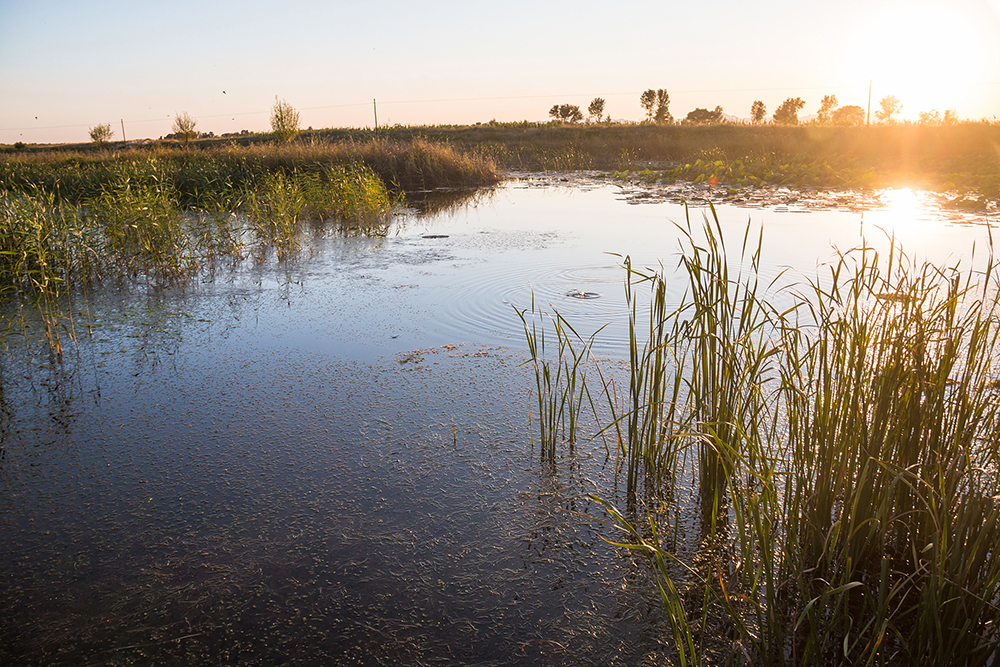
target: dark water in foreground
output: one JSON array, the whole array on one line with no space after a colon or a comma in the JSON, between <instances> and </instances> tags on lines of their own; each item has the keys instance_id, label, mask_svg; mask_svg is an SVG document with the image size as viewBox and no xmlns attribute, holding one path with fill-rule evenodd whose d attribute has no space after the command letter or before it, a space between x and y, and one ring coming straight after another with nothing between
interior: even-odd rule
<instances>
[{"instance_id":1,"label":"dark water in foreground","mask_svg":"<svg viewBox=\"0 0 1000 667\"><path fill-rule=\"evenodd\" d=\"M638 265L673 264L683 207L651 192L632 192L595 182L539 179L513 183L473 205L432 217L403 216L386 239L346 238L316 233L299 260L283 265L267 263L177 290L133 290L125 297L110 288L77 305L76 338L63 365L51 364L35 339L30 318L7 333L0 371L0 664L577 664L661 663L671 638L644 562L602 541L617 536L589 492L619 502L613 465L600 438L562 449L555 464L541 463L528 414L533 377L524 362L523 334L513 308L552 303L586 334L611 321L597 345L613 368L624 340L621 260L605 253L631 254ZM852 204L808 208L771 201L762 208L720 208L723 225L736 248L747 220L765 226L765 276L776 277L788 264L808 273L831 256L830 244L849 247L880 226L894 232L911 251L938 261L961 257L988 237L983 219L941 217L918 199L903 198L904 214L890 207L861 214ZM573 289L599 298L574 298Z\"/></svg>"}]
</instances>

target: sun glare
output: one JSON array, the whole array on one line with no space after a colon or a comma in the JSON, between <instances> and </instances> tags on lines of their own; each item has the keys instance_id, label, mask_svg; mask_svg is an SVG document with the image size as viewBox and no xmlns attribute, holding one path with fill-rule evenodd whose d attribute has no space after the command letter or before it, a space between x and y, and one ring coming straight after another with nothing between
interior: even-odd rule
<instances>
[{"instance_id":1,"label":"sun glare","mask_svg":"<svg viewBox=\"0 0 1000 667\"><path fill-rule=\"evenodd\" d=\"M940 227L940 222L927 214L929 194L922 192L917 192L910 188L893 188L883 191L878 197L880 206L865 213L865 222L893 236L907 247L919 248L931 238Z\"/></svg>"},{"instance_id":2,"label":"sun glare","mask_svg":"<svg viewBox=\"0 0 1000 667\"><path fill-rule=\"evenodd\" d=\"M945 3L920 1L889 5L875 10L860 19L854 39L850 40L845 62L848 74L853 80L872 80L872 121L882 96L893 95L904 105L899 118L916 119L921 111L956 109L965 105L975 94L976 84L981 82L989 62L988 45L972 17Z\"/></svg>"}]
</instances>

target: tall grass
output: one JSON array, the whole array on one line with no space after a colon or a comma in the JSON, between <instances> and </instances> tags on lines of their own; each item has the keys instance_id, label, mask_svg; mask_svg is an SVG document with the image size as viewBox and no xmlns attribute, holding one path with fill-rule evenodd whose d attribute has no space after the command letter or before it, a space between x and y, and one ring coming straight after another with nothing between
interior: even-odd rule
<instances>
[{"instance_id":1,"label":"tall grass","mask_svg":"<svg viewBox=\"0 0 1000 667\"><path fill-rule=\"evenodd\" d=\"M571 449L576 442L579 419L582 413L584 396L594 408L586 382L586 369L591 357L592 342L598 331L585 341L557 311L550 314L536 307L533 295L529 317L528 309L514 310L522 322L531 357L525 364L532 364L536 380L536 399L541 457L544 462L554 463L556 459L556 447L559 442L569 442ZM552 358L546 351L546 319L551 327L551 333L556 339L556 354Z\"/></svg>"},{"instance_id":2,"label":"tall grass","mask_svg":"<svg viewBox=\"0 0 1000 667\"><path fill-rule=\"evenodd\" d=\"M404 141L381 140L240 145L219 143L203 150L185 150L162 146L90 153L61 151L6 155L0 159L0 192L33 187L55 194L61 201L80 203L93 199L124 179L155 180L172 188L182 209L205 206L214 198L253 188L275 174L315 174L321 177L331 169L365 167L396 193L439 188L464 188L494 185L499 180L494 163L478 155L461 153L447 144L413 139Z\"/></svg>"},{"instance_id":3,"label":"tall grass","mask_svg":"<svg viewBox=\"0 0 1000 667\"><path fill-rule=\"evenodd\" d=\"M660 499L670 492L679 459L696 482L702 518L699 550L690 558L667 548L653 523L644 531L634 519L608 508L631 539L614 541L651 555L681 662L767 665L830 664L990 664L1000 657L1000 408L997 375L1000 335L1000 285L992 256L983 271L918 264L894 245L885 254L865 245L842 255L825 273L794 288L794 306L780 311L757 277L761 238L744 235L739 272L733 273L715 212L699 231L688 223L680 268L687 287L678 309L665 309L663 272L637 271L626 262L627 284L653 284L649 336L642 346L631 336L629 404L615 415L629 477L630 506L644 478ZM603 386L610 404L622 405L610 380Z\"/></svg>"},{"instance_id":4,"label":"tall grass","mask_svg":"<svg viewBox=\"0 0 1000 667\"><path fill-rule=\"evenodd\" d=\"M909 186L948 191L957 190L992 199L1000 198L1000 158L995 150L1000 143L1000 124L970 122L951 126L881 125L867 127L795 126L728 124L712 126L663 126L627 124L603 124L495 123L470 126L400 127L385 129L386 137L402 142L416 136L446 143L465 154L487 156L501 168L523 170L635 170L652 169L658 178L689 180L709 180L713 174L721 185L783 184L804 186L865 187ZM316 133L333 138L352 136L348 131L329 130Z\"/></svg>"},{"instance_id":5,"label":"tall grass","mask_svg":"<svg viewBox=\"0 0 1000 667\"><path fill-rule=\"evenodd\" d=\"M310 220L384 235L387 218L399 201L373 171L360 165L332 166L306 173L276 171L243 188L200 192L197 207L185 207L185 195L179 191L165 166L153 159L145 164L128 164L98 192L79 204L32 184L0 194L0 299L21 298L34 302L40 312L50 350L61 355L61 331L72 332L71 309L64 308L63 299L78 290L105 281L151 285L180 284L197 275L212 276L220 263L239 264L251 248L261 260L272 247L281 259L298 249L303 221Z\"/></svg>"},{"instance_id":6,"label":"tall grass","mask_svg":"<svg viewBox=\"0 0 1000 667\"><path fill-rule=\"evenodd\" d=\"M88 285L99 277L101 260L90 247L94 234L85 224L83 213L77 206L58 206L51 195L37 191L0 198L0 300L23 294L34 302L44 325L44 336L52 353L61 358L63 331L72 332L72 326L66 327L60 304L61 297L74 285Z\"/></svg>"}]
</instances>

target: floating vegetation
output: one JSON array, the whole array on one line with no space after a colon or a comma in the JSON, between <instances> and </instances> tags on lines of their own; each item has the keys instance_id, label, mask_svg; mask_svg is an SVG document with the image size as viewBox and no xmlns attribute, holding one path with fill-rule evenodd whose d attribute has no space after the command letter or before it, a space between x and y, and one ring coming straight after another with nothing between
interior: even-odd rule
<instances>
[{"instance_id":1,"label":"floating vegetation","mask_svg":"<svg viewBox=\"0 0 1000 667\"><path fill-rule=\"evenodd\" d=\"M1000 347L1000 284L992 255L984 272L916 263L892 241L884 255L865 245L844 253L817 278L786 289L795 295L793 306L779 310L757 280L761 238L744 235L739 274L729 273L730 260L714 209L699 233L687 223L680 266L687 288L678 308L667 309L665 273L637 269L624 257L630 324L629 387L625 394L610 377L601 377L620 451L619 465L627 474L628 512L604 505L628 538L612 542L652 557L681 664L992 664L1000 653L1000 553L1000 408L994 391ZM679 475L693 480L702 519L696 535L663 535L652 516L646 529L637 518L638 501L680 509L675 490ZM635 287L649 285L651 304L646 342L640 342ZM675 546L680 539L701 544L693 555ZM535 364L541 387L548 387L547 366Z\"/></svg>"}]
</instances>

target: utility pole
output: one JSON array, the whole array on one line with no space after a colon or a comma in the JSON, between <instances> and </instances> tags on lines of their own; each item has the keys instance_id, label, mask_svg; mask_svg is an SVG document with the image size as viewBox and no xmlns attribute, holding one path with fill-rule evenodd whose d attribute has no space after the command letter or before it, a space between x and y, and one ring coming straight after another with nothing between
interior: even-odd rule
<instances>
[{"instance_id":1,"label":"utility pole","mask_svg":"<svg viewBox=\"0 0 1000 667\"><path fill-rule=\"evenodd\" d=\"M373 99L374 122L374 127L376 134L378 129L377 114L377 110L376 101L374 97Z\"/></svg>"},{"instance_id":2,"label":"utility pole","mask_svg":"<svg viewBox=\"0 0 1000 667\"><path fill-rule=\"evenodd\" d=\"M869 83L868 100L867 109L866 126L870 124L870 117L871 95L872 82L871 79Z\"/></svg>"},{"instance_id":3,"label":"utility pole","mask_svg":"<svg viewBox=\"0 0 1000 667\"><path fill-rule=\"evenodd\" d=\"M127 144L127 140L125 134L125 130L124 126L123 119L120 119L122 130L123 139L123 143Z\"/></svg>"}]
</instances>

